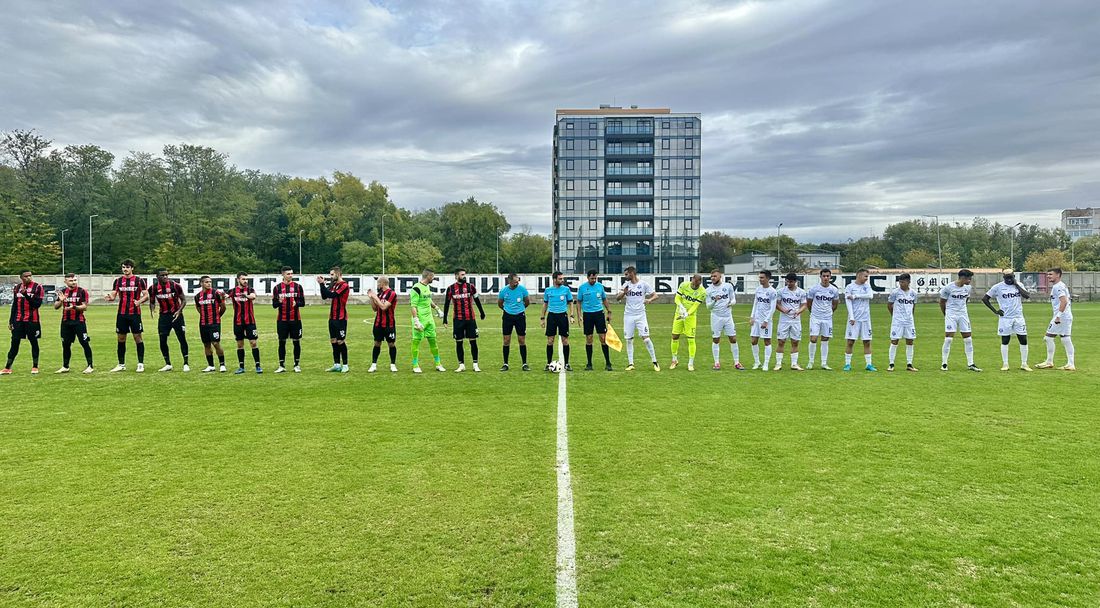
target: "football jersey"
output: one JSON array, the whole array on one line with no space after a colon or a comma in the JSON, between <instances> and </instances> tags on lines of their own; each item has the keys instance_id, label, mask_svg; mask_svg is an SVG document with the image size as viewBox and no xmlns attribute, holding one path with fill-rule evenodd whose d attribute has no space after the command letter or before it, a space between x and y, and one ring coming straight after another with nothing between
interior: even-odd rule
<instances>
[{"instance_id":1,"label":"football jersey","mask_svg":"<svg viewBox=\"0 0 1100 608\"><path fill-rule=\"evenodd\" d=\"M645 301L646 297L654 293L652 286L642 280L635 283L626 283L625 310L624 314L634 316L640 316L645 314Z\"/></svg>"},{"instance_id":2,"label":"football jersey","mask_svg":"<svg viewBox=\"0 0 1100 608\"><path fill-rule=\"evenodd\" d=\"M1072 299L1069 291L1064 282L1060 281L1051 287L1051 293L1050 297L1053 311L1055 315L1061 314L1062 318L1072 319L1071 303ZM1063 294L1067 299L1067 304L1064 312L1059 313L1060 299Z\"/></svg>"},{"instance_id":3,"label":"football jersey","mask_svg":"<svg viewBox=\"0 0 1100 608\"><path fill-rule=\"evenodd\" d=\"M849 320L854 320L858 322L870 322L870 313L871 303L873 296L873 290L868 282L861 285L852 281L845 288L845 302L849 315ZM848 299L849 294L854 299Z\"/></svg>"},{"instance_id":4,"label":"football jersey","mask_svg":"<svg viewBox=\"0 0 1100 608\"><path fill-rule=\"evenodd\" d=\"M434 323L434 319L432 315L432 302L430 286L418 281L410 291L410 303L412 307L416 308L418 314L418 318L422 324Z\"/></svg>"},{"instance_id":5,"label":"football jersey","mask_svg":"<svg viewBox=\"0 0 1100 608\"><path fill-rule=\"evenodd\" d=\"M1010 285L1002 281L989 289L986 295L997 300L999 307L1004 312L1003 316L1007 318L1023 318L1022 297L1018 286L1014 285Z\"/></svg>"},{"instance_id":6,"label":"football jersey","mask_svg":"<svg viewBox=\"0 0 1100 608\"><path fill-rule=\"evenodd\" d=\"M525 286L519 284L514 288L507 286L500 291L498 295L499 300L503 301L504 305L503 309L505 313L513 315L524 314L526 306L523 301L529 297L529 293Z\"/></svg>"},{"instance_id":7,"label":"football jersey","mask_svg":"<svg viewBox=\"0 0 1100 608\"><path fill-rule=\"evenodd\" d=\"M684 307L689 317L695 315L700 304L704 302L706 298L706 291L701 285L697 288L693 288L690 281L684 281L680 285L676 294L675 299L676 303Z\"/></svg>"},{"instance_id":8,"label":"football jersey","mask_svg":"<svg viewBox=\"0 0 1100 608\"><path fill-rule=\"evenodd\" d=\"M166 315L173 315L183 307L184 297L184 293L181 284L170 280L164 283L156 281L148 289L150 296L159 306L159 314Z\"/></svg>"},{"instance_id":9,"label":"football jersey","mask_svg":"<svg viewBox=\"0 0 1100 608\"><path fill-rule=\"evenodd\" d=\"M194 300L196 307L199 312L199 325L210 325L220 323L221 318L220 314L221 304L224 300L225 296L221 291L212 288L200 290L195 296Z\"/></svg>"},{"instance_id":10,"label":"football jersey","mask_svg":"<svg viewBox=\"0 0 1100 608\"><path fill-rule=\"evenodd\" d=\"M118 292L118 314L123 315L140 315L141 311L140 306L137 302L141 292L147 289L146 281L136 275L132 274L128 276L124 275L116 278L113 284L112 291Z\"/></svg>"},{"instance_id":11,"label":"football jersey","mask_svg":"<svg viewBox=\"0 0 1100 608\"><path fill-rule=\"evenodd\" d=\"M603 285L598 282L591 284L585 280L578 289L576 299L581 304L582 312L591 313L599 312L604 310L604 303L606 299L606 291Z\"/></svg>"},{"instance_id":12,"label":"football jersey","mask_svg":"<svg viewBox=\"0 0 1100 608\"><path fill-rule=\"evenodd\" d=\"M717 285L713 284L709 285L706 290L707 303L711 309L711 313L713 317L727 317L731 315L731 308L735 301L735 293L734 288L729 282L723 282Z\"/></svg>"},{"instance_id":13,"label":"football jersey","mask_svg":"<svg viewBox=\"0 0 1100 608\"><path fill-rule=\"evenodd\" d=\"M967 315L967 301L971 292L971 285L958 286L955 282L950 282L941 289L940 294L940 298L946 301L946 313L954 315Z\"/></svg>"},{"instance_id":14,"label":"football jersey","mask_svg":"<svg viewBox=\"0 0 1100 608\"><path fill-rule=\"evenodd\" d=\"M769 321L775 312L778 299L778 291L774 288L769 286L767 287L757 287L754 296L754 302L752 312L752 317L758 321L764 322Z\"/></svg>"},{"instance_id":15,"label":"football jersey","mask_svg":"<svg viewBox=\"0 0 1100 608\"><path fill-rule=\"evenodd\" d=\"M68 308L71 306L75 307L89 302L89 293L80 286L70 289L66 287L59 292L59 296L64 303L62 315L62 321L74 321L85 322L84 311L73 308Z\"/></svg>"},{"instance_id":16,"label":"football jersey","mask_svg":"<svg viewBox=\"0 0 1100 608\"><path fill-rule=\"evenodd\" d=\"M573 301L572 293L569 287L564 284L560 286L552 286L545 288L543 297L546 304L548 313L559 314L568 312L569 308L569 303Z\"/></svg>"},{"instance_id":17,"label":"football jersey","mask_svg":"<svg viewBox=\"0 0 1100 608\"><path fill-rule=\"evenodd\" d=\"M790 312L782 314L781 320L785 318L786 320L791 321L795 320L790 316L799 309L807 300L807 292L798 286L792 291L785 286L778 291L778 297L784 307Z\"/></svg>"},{"instance_id":18,"label":"football jersey","mask_svg":"<svg viewBox=\"0 0 1100 608\"><path fill-rule=\"evenodd\" d=\"M10 322L40 322L39 308L43 302L45 294L43 286L32 281L29 285L19 284L14 288L11 310Z\"/></svg>"},{"instance_id":19,"label":"football jersey","mask_svg":"<svg viewBox=\"0 0 1100 608\"><path fill-rule=\"evenodd\" d=\"M251 294L255 294L255 290L250 286L242 287L238 285L229 291L227 297L231 300L234 311L234 325L247 325L256 323L254 311L254 301L247 297Z\"/></svg>"},{"instance_id":20,"label":"football jersey","mask_svg":"<svg viewBox=\"0 0 1100 608\"><path fill-rule=\"evenodd\" d=\"M893 304L893 322L911 324L914 320L914 309L917 299L917 295L912 289L905 291L899 287L894 289L888 297L888 301Z\"/></svg>"},{"instance_id":21,"label":"football jersey","mask_svg":"<svg viewBox=\"0 0 1100 608\"><path fill-rule=\"evenodd\" d=\"M807 298L810 302L810 314L812 319L819 320L832 320L834 311L832 306L834 301L838 300L840 296L839 290L833 285L823 286L819 283L810 288L807 292Z\"/></svg>"}]
</instances>

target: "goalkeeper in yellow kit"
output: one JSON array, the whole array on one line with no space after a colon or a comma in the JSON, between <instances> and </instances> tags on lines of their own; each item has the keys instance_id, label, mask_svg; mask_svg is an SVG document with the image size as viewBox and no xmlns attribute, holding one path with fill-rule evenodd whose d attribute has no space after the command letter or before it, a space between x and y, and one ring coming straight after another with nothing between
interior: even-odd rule
<instances>
[{"instance_id":1,"label":"goalkeeper in yellow kit","mask_svg":"<svg viewBox=\"0 0 1100 608\"><path fill-rule=\"evenodd\" d=\"M669 369L675 369L678 365L678 354L681 334L687 338L689 359L688 360L688 371L694 371L694 360L696 352L696 342L697 312L700 306L706 299L706 292L702 285L702 275L694 274L691 279L680 284L675 297L676 315L673 322L671 347L672 359Z\"/></svg>"}]
</instances>

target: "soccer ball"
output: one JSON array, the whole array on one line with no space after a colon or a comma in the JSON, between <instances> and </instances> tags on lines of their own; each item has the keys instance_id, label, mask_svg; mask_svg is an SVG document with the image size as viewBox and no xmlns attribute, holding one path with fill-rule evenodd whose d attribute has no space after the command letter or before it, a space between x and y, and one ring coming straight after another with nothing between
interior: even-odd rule
<instances>
[{"instance_id":1,"label":"soccer ball","mask_svg":"<svg viewBox=\"0 0 1100 608\"><path fill-rule=\"evenodd\" d=\"M562 364L558 361L553 361L549 364L549 368L551 372L557 373L562 370Z\"/></svg>"}]
</instances>

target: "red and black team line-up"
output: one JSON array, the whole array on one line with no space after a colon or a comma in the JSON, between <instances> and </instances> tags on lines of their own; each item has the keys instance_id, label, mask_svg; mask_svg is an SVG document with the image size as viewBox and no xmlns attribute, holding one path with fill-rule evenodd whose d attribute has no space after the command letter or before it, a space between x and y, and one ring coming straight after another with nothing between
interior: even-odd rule
<instances>
[{"instance_id":1,"label":"red and black team line-up","mask_svg":"<svg viewBox=\"0 0 1100 608\"><path fill-rule=\"evenodd\" d=\"M190 371L189 352L184 314L187 304L182 286L170 278L167 269L158 268L153 286L134 273L134 261L127 259L122 262L122 276L116 278L105 300L117 303L116 327L118 364L110 372L126 371L127 334L132 334L137 354L137 372L144 372L143 307L147 302L151 313L157 315L160 350L164 360L163 372L174 370L168 339L175 334L183 361L183 371ZM255 372L262 373L256 317L254 306L257 295L249 283L249 274L237 273L236 286L225 292L213 288L210 276L201 277L201 289L192 299L199 318L199 332L207 364L203 372L226 372L225 355L221 343L221 319L227 309L227 301L232 304L233 333L237 348L238 374L245 373L245 341L249 344ZM9 375L23 340L30 342L33 374L38 374L41 331L40 308L46 298L43 286L35 282L31 271L22 271L20 284L14 288L9 325L12 336L6 363L0 374ZM277 312L278 366L274 373L287 372L287 341L292 342L293 372L300 372L301 339L303 334L300 308L306 304L304 290L293 278L292 268L282 267L282 280L272 289L271 304ZM94 373L93 356L84 315L90 300L89 292L79 285L75 274L69 273L53 307L62 311L60 332L63 349L63 365L56 373L69 373L73 342L80 342L86 361L85 375ZM328 277L317 276L323 298L330 301L329 334L333 355L332 372L348 372L347 327L347 305L350 289L339 267L333 267ZM396 371L396 295L385 278L379 278L377 291L367 292L376 313L371 371L375 371L383 342L388 344L391 371ZM471 305L467 298L455 299L455 319L466 318L458 313ZM476 361L476 344L472 342Z\"/></svg>"}]
</instances>

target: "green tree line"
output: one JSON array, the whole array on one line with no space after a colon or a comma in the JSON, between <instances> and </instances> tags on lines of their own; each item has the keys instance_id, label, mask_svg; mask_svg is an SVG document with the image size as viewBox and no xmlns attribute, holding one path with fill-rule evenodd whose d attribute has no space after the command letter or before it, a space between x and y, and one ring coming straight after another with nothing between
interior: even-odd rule
<instances>
[{"instance_id":1,"label":"green tree line","mask_svg":"<svg viewBox=\"0 0 1100 608\"><path fill-rule=\"evenodd\" d=\"M164 146L160 155L132 151L118 163L113 154L93 144L54 148L51 141L34 131L4 132L0 147L0 274L13 274L27 268L39 274L61 272L63 230L67 271L85 272L88 268L89 216L92 222L94 272L115 272L121 259L132 258L146 271L163 265L178 273L219 272L269 272L283 265L298 266L299 238L306 272L321 272L338 263L349 273L380 273L385 230L385 266L388 273L415 273L426 267L446 271L462 265L475 274L496 272L498 245L501 272L547 272L552 264L550 238L513 227L495 205L470 198L425 210L409 210L396 205L383 184L338 171L329 176L304 178L239 169L222 153L208 147L186 144Z\"/></svg>"}]
</instances>

